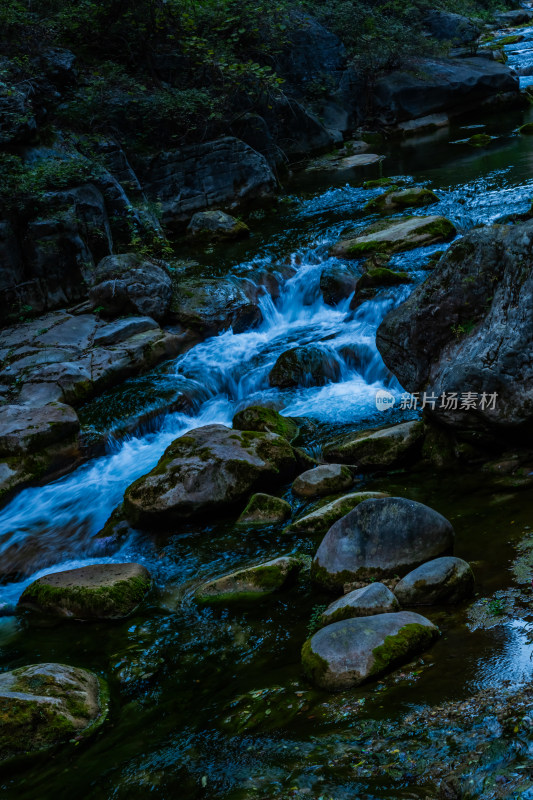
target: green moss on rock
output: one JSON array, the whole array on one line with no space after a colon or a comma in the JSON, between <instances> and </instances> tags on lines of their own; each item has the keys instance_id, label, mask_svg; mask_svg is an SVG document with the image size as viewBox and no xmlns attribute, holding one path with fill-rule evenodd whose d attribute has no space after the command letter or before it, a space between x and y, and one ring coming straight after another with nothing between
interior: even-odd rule
<instances>
[{"instance_id":1,"label":"green moss on rock","mask_svg":"<svg viewBox=\"0 0 533 800\"><path fill-rule=\"evenodd\" d=\"M273 409L261 406L251 406L235 414L232 423L233 428L242 431L254 431L276 433L291 442L297 438L299 433L299 428L295 421L288 417L283 416Z\"/></svg>"},{"instance_id":2,"label":"green moss on rock","mask_svg":"<svg viewBox=\"0 0 533 800\"><path fill-rule=\"evenodd\" d=\"M411 623L404 626L394 635L387 636L382 644L372 651L374 662L371 672L373 676L380 674L403 661L406 657L423 650L430 646L438 634L435 628L418 623Z\"/></svg>"},{"instance_id":3,"label":"green moss on rock","mask_svg":"<svg viewBox=\"0 0 533 800\"><path fill-rule=\"evenodd\" d=\"M312 646L312 637L303 644L301 652L301 658L304 675L312 682L318 686L322 685L323 678L327 673L329 669L327 661L313 651Z\"/></svg>"}]
</instances>

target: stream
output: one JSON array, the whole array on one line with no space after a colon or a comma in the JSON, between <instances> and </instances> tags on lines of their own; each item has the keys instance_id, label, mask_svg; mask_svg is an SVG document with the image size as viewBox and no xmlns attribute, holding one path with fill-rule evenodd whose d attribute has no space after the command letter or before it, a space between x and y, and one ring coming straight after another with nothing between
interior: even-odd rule
<instances>
[{"instance_id":1,"label":"stream","mask_svg":"<svg viewBox=\"0 0 533 800\"><path fill-rule=\"evenodd\" d=\"M294 176L283 202L250 224L254 233L250 240L194 253L202 274L252 276L260 269L280 276L280 297L261 294L262 324L237 335L230 330L197 344L186 353L91 403L80 415L86 426L97 429L103 417L116 418L116 430L107 437L106 452L52 483L23 490L0 513L0 555L16 551L27 554L28 572L0 586L0 604L15 604L23 589L39 575L92 563L137 561L149 567L157 586L149 604L123 623L30 628L13 616L0 617L0 660L3 670L44 660L87 667L109 679L112 692L111 722L95 737L72 751L37 761L34 769L1 778L2 798L160 798L242 800L249 798L428 798L433 790L418 779L399 783L393 767L379 780L355 769L368 732L413 710L431 708L507 682L518 687L533 676L530 622L520 603L530 584L527 542L533 534L533 504L527 493L492 483L481 473L435 475L423 472L365 479L364 488L386 491L426 503L448 517L456 529L456 555L473 563L478 592L471 606L427 611L445 634L425 657L393 678L332 697L310 689L300 675L300 651L314 607L329 600L303 584L254 611L197 609L190 598L198 582L253 562L296 551L313 555L319 542L272 528L243 533L229 519L210 524L187 523L167 538L135 533L114 553L99 553L94 540L131 482L152 469L167 446L185 431L214 422L229 425L235 412L252 404L271 404L285 415L306 418L301 444L315 456L334 435L412 418L414 412L376 410L376 391L386 389L399 399L403 390L383 364L374 340L381 319L427 277L430 258L447 246L437 245L393 256L390 268L408 271L413 283L389 288L351 312L349 298L333 308L323 303L319 275L331 260L327 251L346 229L362 229L374 220L362 207L383 189L361 189L362 179L399 176L435 190L441 202L413 213L446 215L461 233L529 210L533 196L533 138L516 134L519 126L533 119L533 111L506 110L463 118L436 132L380 146L383 162L358 172L307 172ZM279 354L293 346L320 342L338 377L324 386L282 390L269 387L268 375ZM533 28L522 30L523 42L506 47L511 65L523 70L522 85L532 84ZM131 409L165 406L185 394L187 408L158 414L134 432L117 434ZM481 131L494 137L487 148L473 148L466 140ZM298 514L308 506L287 488L283 494ZM495 598L505 612L490 613ZM421 743L416 760L428 758ZM338 754L351 752L350 767Z\"/></svg>"}]
</instances>

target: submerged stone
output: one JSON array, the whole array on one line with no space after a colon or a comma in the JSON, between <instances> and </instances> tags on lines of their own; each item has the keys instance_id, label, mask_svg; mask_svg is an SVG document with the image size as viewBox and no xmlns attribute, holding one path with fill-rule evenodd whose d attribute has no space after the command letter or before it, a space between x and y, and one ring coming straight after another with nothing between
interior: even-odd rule
<instances>
[{"instance_id":1,"label":"submerged stone","mask_svg":"<svg viewBox=\"0 0 533 800\"><path fill-rule=\"evenodd\" d=\"M427 648L438 636L438 628L423 616L415 613L402 611L336 622L323 628L306 641L302 649L302 664L305 676L320 688L332 691L339 691L352 688L407 661L415 654Z\"/></svg>"},{"instance_id":2,"label":"submerged stone","mask_svg":"<svg viewBox=\"0 0 533 800\"><path fill-rule=\"evenodd\" d=\"M323 626L345 619L399 611L400 606L398 600L392 592L383 583L375 582L352 591L330 604L321 617L320 621Z\"/></svg>"},{"instance_id":3,"label":"submerged stone","mask_svg":"<svg viewBox=\"0 0 533 800\"><path fill-rule=\"evenodd\" d=\"M342 590L343 585L351 581L405 574L411 569L430 559L449 551L453 547L454 532L450 522L437 512L421 503L398 497L389 497L381 499L366 500L332 526L322 541L313 561L311 574L314 581L325 588L335 590Z\"/></svg>"},{"instance_id":4,"label":"submerged stone","mask_svg":"<svg viewBox=\"0 0 533 800\"><path fill-rule=\"evenodd\" d=\"M93 733L106 718L108 709L107 690L103 681L87 670L61 664L46 663L21 667L0 675L0 762L19 756L28 755L71 740L85 737Z\"/></svg>"},{"instance_id":5,"label":"submerged stone","mask_svg":"<svg viewBox=\"0 0 533 800\"><path fill-rule=\"evenodd\" d=\"M204 584L197 589L194 595L195 601L201 605L223 605L229 603L255 601L281 590L294 583L303 565L302 559L291 556L283 556L264 563L231 573Z\"/></svg>"},{"instance_id":6,"label":"submerged stone","mask_svg":"<svg viewBox=\"0 0 533 800\"><path fill-rule=\"evenodd\" d=\"M473 594L475 583L474 575L469 564L462 559L450 556L431 560L407 574L396 586L394 592L399 601L404 605L428 605L440 603L457 603Z\"/></svg>"},{"instance_id":7,"label":"submerged stone","mask_svg":"<svg viewBox=\"0 0 533 800\"><path fill-rule=\"evenodd\" d=\"M265 494L259 493L252 496L246 507L238 520L238 525L266 525L280 523L284 521L290 517L292 509L289 503L280 498Z\"/></svg>"},{"instance_id":8,"label":"submerged stone","mask_svg":"<svg viewBox=\"0 0 533 800\"><path fill-rule=\"evenodd\" d=\"M340 464L323 464L305 472L298 476L293 483L292 489L295 494L302 497L313 497L333 494L347 489L351 487L353 483L353 478L351 472L347 467Z\"/></svg>"},{"instance_id":9,"label":"submerged stone","mask_svg":"<svg viewBox=\"0 0 533 800\"><path fill-rule=\"evenodd\" d=\"M95 620L120 619L129 616L141 603L152 586L149 571L141 565L133 563L115 564L107 563L93 565L71 570L49 574L36 580L25 589L19 600L18 607L45 615L80 620Z\"/></svg>"}]
</instances>

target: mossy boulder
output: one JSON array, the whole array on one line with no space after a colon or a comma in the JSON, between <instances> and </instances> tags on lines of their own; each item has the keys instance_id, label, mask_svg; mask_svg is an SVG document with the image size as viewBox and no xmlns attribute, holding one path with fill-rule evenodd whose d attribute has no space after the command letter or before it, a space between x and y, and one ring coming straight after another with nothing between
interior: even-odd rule
<instances>
[{"instance_id":1,"label":"mossy boulder","mask_svg":"<svg viewBox=\"0 0 533 800\"><path fill-rule=\"evenodd\" d=\"M439 634L438 628L423 616L415 613L402 611L397 613L388 613L336 622L321 629L305 643L302 649L302 664L304 673L311 682L321 688L330 691L340 691L350 689L409 660L416 654L428 648Z\"/></svg>"},{"instance_id":2,"label":"mossy boulder","mask_svg":"<svg viewBox=\"0 0 533 800\"><path fill-rule=\"evenodd\" d=\"M204 240L230 240L248 237L250 230L245 223L226 213L219 210L206 210L193 215L187 229L187 233L191 236Z\"/></svg>"},{"instance_id":3,"label":"mossy boulder","mask_svg":"<svg viewBox=\"0 0 533 800\"><path fill-rule=\"evenodd\" d=\"M184 519L205 516L214 512L227 511L246 501L250 494L259 489L263 490L291 479L296 472L298 465L296 454L287 440L273 433L233 430L221 425L210 425L193 430L177 439L167 448L156 467L149 473L136 481L126 490L124 501L125 514L131 524L146 528L167 528Z\"/></svg>"},{"instance_id":4,"label":"mossy boulder","mask_svg":"<svg viewBox=\"0 0 533 800\"><path fill-rule=\"evenodd\" d=\"M429 561L407 574L396 586L394 592L399 601L404 605L428 605L442 603L452 604L460 602L473 594L475 583L474 575L469 564L462 559L450 556L434 559Z\"/></svg>"},{"instance_id":5,"label":"mossy boulder","mask_svg":"<svg viewBox=\"0 0 533 800\"><path fill-rule=\"evenodd\" d=\"M148 570L141 565L133 563L114 564L108 563L93 565L46 575L36 580L25 589L19 600L18 607L47 616L79 620L94 620L121 619L130 615L144 599L151 586L151 579Z\"/></svg>"},{"instance_id":6,"label":"mossy boulder","mask_svg":"<svg viewBox=\"0 0 533 800\"><path fill-rule=\"evenodd\" d=\"M296 520L287 528L287 532L292 532L311 535L315 534L325 534L333 524L355 508L360 503L368 499L381 498L386 497L387 493L373 492L356 492L344 496L322 505Z\"/></svg>"},{"instance_id":7,"label":"mossy boulder","mask_svg":"<svg viewBox=\"0 0 533 800\"><path fill-rule=\"evenodd\" d=\"M0 675L0 763L15 757L27 756L49 748L88 736L104 722L108 711L108 695L105 683L90 671L61 664L45 663L21 667Z\"/></svg>"},{"instance_id":8,"label":"mossy boulder","mask_svg":"<svg viewBox=\"0 0 533 800\"><path fill-rule=\"evenodd\" d=\"M302 559L291 556L284 556L231 573L204 584L197 589L194 595L195 601L201 605L224 605L234 603L244 603L252 601L256 601L286 588L294 583L303 565Z\"/></svg>"},{"instance_id":9,"label":"mossy boulder","mask_svg":"<svg viewBox=\"0 0 533 800\"><path fill-rule=\"evenodd\" d=\"M273 409L261 406L251 406L236 413L232 421L232 425L234 429L246 431L257 431L274 433L285 438L290 442L294 441L299 435L299 428L297 424L293 419L283 416Z\"/></svg>"},{"instance_id":10,"label":"mossy boulder","mask_svg":"<svg viewBox=\"0 0 533 800\"><path fill-rule=\"evenodd\" d=\"M364 210L372 213L377 212L382 213L395 212L410 208L422 207L434 204L439 202L438 196L431 190L421 187L406 188L408 189L397 190L393 189L382 194L370 201L365 205Z\"/></svg>"},{"instance_id":11,"label":"mossy boulder","mask_svg":"<svg viewBox=\"0 0 533 800\"><path fill-rule=\"evenodd\" d=\"M345 583L358 580L379 579L397 574L401 576L428 560L449 552L453 548L454 532L450 522L434 510L420 503L400 497L388 497L380 499L370 499L363 502L332 526L320 544L312 564L311 577L318 585L333 591L341 591Z\"/></svg>"},{"instance_id":12,"label":"mossy boulder","mask_svg":"<svg viewBox=\"0 0 533 800\"><path fill-rule=\"evenodd\" d=\"M399 611L400 607L398 600L388 587L379 582L374 582L346 594L329 605L320 618L320 624L324 626L346 619Z\"/></svg>"},{"instance_id":13,"label":"mossy boulder","mask_svg":"<svg viewBox=\"0 0 533 800\"><path fill-rule=\"evenodd\" d=\"M375 253L387 255L450 240L457 234L455 227L446 217L436 216L416 216L386 223L380 222L372 226L364 233L341 241L334 245L330 252L332 256L349 259L358 258L364 258Z\"/></svg>"},{"instance_id":14,"label":"mossy boulder","mask_svg":"<svg viewBox=\"0 0 533 800\"><path fill-rule=\"evenodd\" d=\"M252 526L271 525L284 522L290 517L292 510L289 503L280 498L261 493L257 493L252 496L243 512L238 520L238 524Z\"/></svg>"},{"instance_id":15,"label":"mossy boulder","mask_svg":"<svg viewBox=\"0 0 533 800\"><path fill-rule=\"evenodd\" d=\"M364 431L346 436L327 444L323 451L324 457L329 460L347 464L352 464L363 470L369 470L397 466L408 461L415 456L422 444L424 433L424 426L421 421L416 420L376 430Z\"/></svg>"},{"instance_id":16,"label":"mossy boulder","mask_svg":"<svg viewBox=\"0 0 533 800\"><path fill-rule=\"evenodd\" d=\"M301 497L313 497L330 495L339 492L344 491L353 485L353 477L350 471L347 467L340 464L323 464L305 472L298 476L293 483L292 489L295 494Z\"/></svg>"},{"instance_id":17,"label":"mossy boulder","mask_svg":"<svg viewBox=\"0 0 533 800\"><path fill-rule=\"evenodd\" d=\"M269 382L271 386L283 389L295 387L320 386L330 382L335 382L340 378L341 366L338 358L332 349L326 346L310 344L292 348L282 353L278 358L269 375Z\"/></svg>"}]
</instances>

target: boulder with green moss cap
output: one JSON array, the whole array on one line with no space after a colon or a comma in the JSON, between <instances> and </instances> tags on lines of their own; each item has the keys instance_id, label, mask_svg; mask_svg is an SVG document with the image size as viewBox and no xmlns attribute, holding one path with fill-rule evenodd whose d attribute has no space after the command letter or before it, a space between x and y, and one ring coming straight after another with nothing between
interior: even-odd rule
<instances>
[{"instance_id":1,"label":"boulder with green moss cap","mask_svg":"<svg viewBox=\"0 0 533 800\"><path fill-rule=\"evenodd\" d=\"M257 493L252 496L243 512L238 520L238 525L245 525L256 526L277 524L283 522L289 518L292 510L289 503L280 498L261 493Z\"/></svg>"},{"instance_id":2,"label":"boulder with green moss cap","mask_svg":"<svg viewBox=\"0 0 533 800\"><path fill-rule=\"evenodd\" d=\"M295 452L287 440L273 433L233 430L221 425L209 425L191 431L175 440L166 450L155 468L149 473L135 482L125 491L124 506L126 517L134 525L146 528L166 528L184 519L203 516L212 512L227 511L245 502L253 491L277 485L292 478L296 472L298 464Z\"/></svg>"},{"instance_id":3,"label":"boulder with green moss cap","mask_svg":"<svg viewBox=\"0 0 533 800\"><path fill-rule=\"evenodd\" d=\"M283 556L258 565L252 566L221 577L204 584L197 589L194 595L195 601L201 605L220 605L253 601L259 600L283 589L294 583L303 565L302 559L292 556Z\"/></svg>"},{"instance_id":4,"label":"boulder with green moss cap","mask_svg":"<svg viewBox=\"0 0 533 800\"><path fill-rule=\"evenodd\" d=\"M319 687L331 691L340 691L350 689L409 660L416 654L428 648L439 634L438 628L423 616L415 613L402 611L397 613L388 613L367 617L343 620L324 627L307 640L302 649L302 665L306 677Z\"/></svg>"},{"instance_id":5,"label":"boulder with green moss cap","mask_svg":"<svg viewBox=\"0 0 533 800\"><path fill-rule=\"evenodd\" d=\"M369 470L395 466L406 462L416 454L422 445L424 434L424 427L422 421L414 420L385 428L359 432L341 438L326 445L323 450L324 458L333 461L354 465L363 470Z\"/></svg>"},{"instance_id":6,"label":"boulder with green moss cap","mask_svg":"<svg viewBox=\"0 0 533 800\"><path fill-rule=\"evenodd\" d=\"M404 605L428 605L442 603L452 604L460 602L473 594L475 583L473 572L469 564L461 558L449 556L431 560L410 572L396 585L394 592L399 601Z\"/></svg>"},{"instance_id":7,"label":"boulder with green moss cap","mask_svg":"<svg viewBox=\"0 0 533 800\"><path fill-rule=\"evenodd\" d=\"M232 426L235 430L268 432L277 434L285 438L289 441L293 441L299 436L299 428L296 422L289 417L285 417L275 410L264 406L250 406L234 414L232 422Z\"/></svg>"},{"instance_id":8,"label":"boulder with green moss cap","mask_svg":"<svg viewBox=\"0 0 533 800\"><path fill-rule=\"evenodd\" d=\"M113 564L114 563L99 564L48 574L31 583L24 591L19 600L18 608L43 615L78 620L94 620L121 619L130 615L141 603L152 586L149 571L141 565L133 563Z\"/></svg>"},{"instance_id":9,"label":"boulder with green moss cap","mask_svg":"<svg viewBox=\"0 0 533 800\"><path fill-rule=\"evenodd\" d=\"M388 587L379 582L374 582L346 594L329 605L320 617L320 624L324 626L346 619L400 611L400 605L398 600Z\"/></svg>"},{"instance_id":10,"label":"boulder with green moss cap","mask_svg":"<svg viewBox=\"0 0 533 800\"><path fill-rule=\"evenodd\" d=\"M104 682L91 672L87 670L55 663L45 663L18 668L0 675L0 763L16 757L27 756L67 742L73 739L79 740L93 733L106 719L108 708L108 694Z\"/></svg>"},{"instance_id":11,"label":"boulder with green moss cap","mask_svg":"<svg viewBox=\"0 0 533 800\"><path fill-rule=\"evenodd\" d=\"M326 502L305 515L291 523L286 530L290 532L313 535L314 534L326 534L332 525L352 510L360 503L368 499L388 497L387 493L375 492L357 492L345 495L330 502Z\"/></svg>"},{"instance_id":12,"label":"boulder with green moss cap","mask_svg":"<svg viewBox=\"0 0 533 800\"><path fill-rule=\"evenodd\" d=\"M210 209L205 211L199 212L193 215L187 229L189 235L205 240L227 240L243 238L248 236L250 232L249 228L245 223L222 211Z\"/></svg>"},{"instance_id":13,"label":"boulder with green moss cap","mask_svg":"<svg viewBox=\"0 0 533 800\"><path fill-rule=\"evenodd\" d=\"M345 490L349 488L353 485L353 477L350 471L347 467L340 464L322 464L299 475L293 483L292 488L294 494L303 497L313 497L331 495Z\"/></svg>"},{"instance_id":14,"label":"boulder with green moss cap","mask_svg":"<svg viewBox=\"0 0 533 800\"><path fill-rule=\"evenodd\" d=\"M364 258L375 253L379 253L387 255L450 240L456 235L456 230L453 224L447 219L441 216L416 216L385 223L381 221L373 225L364 232L351 238L343 240L334 245L331 251L331 255L343 258Z\"/></svg>"},{"instance_id":15,"label":"boulder with green moss cap","mask_svg":"<svg viewBox=\"0 0 533 800\"><path fill-rule=\"evenodd\" d=\"M427 188L419 187L406 188L408 189L387 191L367 203L364 208L364 211L385 213L388 212L395 212L410 208L422 207L439 202L439 199L435 193Z\"/></svg>"},{"instance_id":16,"label":"boulder with green moss cap","mask_svg":"<svg viewBox=\"0 0 533 800\"><path fill-rule=\"evenodd\" d=\"M426 561L446 553L452 549L454 540L454 531L449 521L433 509L415 501L397 497L366 500L332 526L322 541L313 561L311 575L315 582L327 589L342 590L343 585L352 581L403 575Z\"/></svg>"}]
</instances>

